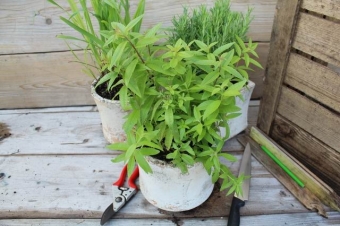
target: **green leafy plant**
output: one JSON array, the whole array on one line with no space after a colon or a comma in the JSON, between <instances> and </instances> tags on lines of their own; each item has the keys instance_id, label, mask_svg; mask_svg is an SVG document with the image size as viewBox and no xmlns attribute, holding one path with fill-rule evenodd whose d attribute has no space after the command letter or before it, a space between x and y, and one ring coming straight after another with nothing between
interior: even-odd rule
<instances>
[{"instance_id":1,"label":"green leafy plant","mask_svg":"<svg viewBox=\"0 0 340 226\"><path fill-rule=\"evenodd\" d=\"M193 9L190 14L188 7L184 7L182 15L176 16L172 19L173 27L171 30L169 41L171 44L175 44L178 39L181 39L188 43L193 40L199 40L209 45L210 44L216 42L218 43L213 46L213 50L227 43L234 42L237 36L243 40L246 40L246 34L249 28L249 25L252 20L251 13L252 9L249 9L245 15L240 12L235 12L230 9L230 0L217 0L212 8L208 9L206 5L202 5L197 8ZM194 44L192 48L196 50L200 48L199 46ZM233 48L238 48L238 45L234 45Z\"/></svg>"},{"instance_id":2,"label":"green leafy plant","mask_svg":"<svg viewBox=\"0 0 340 226\"><path fill-rule=\"evenodd\" d=\"M151 156L171 162L186 173L188 165L192 165L196 162L202 162L208 173L212 175L213 183L221 177L223 181L221 189L229 188L228 194L234 191L240 191L240 186L243 180L243 176L237 178L233 175L228 167L220 162L220 157L232 161L237 160L231 155L221 151L228 134L223 138L217 131L220 126L228 127L227 120L239 116L239 109L235 104L235 96L240 95L240 90L248 80L244 74L249 68L249 64L258 64L251 56L256 47L251 43L247 45L239 37L237 43L240 47L240 51L236 51L232 48L236 43L232 42L214 49L216 42L209 45L197 40L187 43L180 39L173 45L161 46L155 45L161 36L157 35L159 25L153 28L143 35L127 31L125 27L116 23L115 32L129 50L129 63L121 65L120 69L127 74L136 74L139 81L133 81L130 76L123 76L125 85L131 95L129 99L131 110L124 125L124 129L127 134L127 142L111 144L109 148L115 150L121 150L123 153L116 157L113 162L125 161L128 165L128 171L131 175L136 162L147 172L151 174L151 169L144 156ZM117 62L126 60L117 53ZM242 63L246 53L248 55L246 63ZM196 50L191 48L195 45L200 47Z\"/></svg>"},{"instance_id":3,"label":"green leafy plant","mask_svg":"<svg viewBox=\"0 0 340 226\"><path fill-rule=\"evenodd\" d=\"M140 0L137 7L136 11L131 18L129 0L91 0L91 6L93 11L88 10L87 0L68 0L68 4L70 8L64 8L58 4L53 0L48 0L49 2L63 10L69 17L60 17L61 20L79 33L82 38L64 35L58 35L58 37L67 40L75 40L85 44L85 47L77 46L72 48L68 45L76 59L76 61L84 65L84 72L93 77L97 81L96 88L102 85L103 92L98 94L109 99L120 99L119 92L123 85L121 81L123 75L120 73L119 66L116 59L118 54L123 55L122 51L125 44L116 41L115 29L116 23L125 26L133 32L140 32L145 5L145 0ZM85 55L84 59L80 59L74 50L78 50L83 48ZM96 74L99 69L100 75ZM94 26L96 22L98 26ZM113 51L117 49L119 51Z\"/></svg>"}]
</instances>

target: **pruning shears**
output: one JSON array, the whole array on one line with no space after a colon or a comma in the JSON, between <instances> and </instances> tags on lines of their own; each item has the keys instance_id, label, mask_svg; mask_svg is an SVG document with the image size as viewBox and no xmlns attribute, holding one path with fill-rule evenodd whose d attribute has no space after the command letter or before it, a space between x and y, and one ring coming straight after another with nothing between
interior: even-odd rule
<instances>
[{"instance_id":1,"label":"pruning shears","mask_svg":"<svg viewBox=\"0 0 340 226\"><path fill-rule=\"evenodd\" d=\"M107 207L102 216L100 224L103 225L112 218L112 216L120 210L137 192L138 189L135 183L135 181L138 177L139 175L139 171L138 167L135 168L131 176L128 180L128 187L123 187L125 180L125 179L127 172L127 165L125 165L122 170L119 178L117 181L113 183L112 187L113 195L113 203Z\"/></svg>"}]
</instances>

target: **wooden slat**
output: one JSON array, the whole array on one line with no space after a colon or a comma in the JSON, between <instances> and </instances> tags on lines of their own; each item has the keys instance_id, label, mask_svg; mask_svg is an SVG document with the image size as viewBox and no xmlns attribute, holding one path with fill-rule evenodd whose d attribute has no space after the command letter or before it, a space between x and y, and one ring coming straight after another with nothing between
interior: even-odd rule
<instances>
[{"instance_id":1,"label":"wooden slat","mask_svg":"<svg viewBox=\"0 0 340 226\"><path fill-rule=\"evenodd\" d=\"M316 103L312 101L298 93L286 87L282 87L282 93L279 104L278 109L278 113L315 137L340 153L340 129L340 117L336 114L330 111Z\"/></svg>"},{"instance_id":2,"label":"wooden slat","mask_svg":"<svg viewBox=\"0 0 340 226\"><path fill-rule=\"evenodd\" d=\"M264 226L268 226L307 225L317 225L321 226L336 225L340 220L340 215L335 212L328 212L329 217L328 219L320 217L315 213L278 214L251 216L242 216L240 220L240 225ZM49 226L58 226L62 225L73 226L91 226L99 224L99 219L24 219L15 219L11 220L0 220L0 225L9 226L26 226L30 225ZM168 219L112 219L104 225L109 226L148 226L152 225L159 226L175 226L176 219L170 218ZM183 219L177 219L177 225L192 226L207 226L205 225L223 226L227 225L228 218L222 217L220 218L209 218Z\"/></svg>"},{"instance_id":3,"label":"wooden slat","mask_svg":"<svg viewBox=\"0 0 340 226\"><path fill-rule=\"evenodd\" d=\"M304 52L322 60L340 67L340 24L335 22L331 21L305 13L300 13L297 25L295 39L294 37L293 47Z\"/></svg>"},{"instance_id":4,"label":"wooden slat","mask_svg":"<svg viewBox=\"0 0 340 226\"><path fill-rule=\"evenodd\" d=\"M336 151L330 148L300 128L278 115L277 115L274 122L272 134L271 134L273 139L284 148L291 154L299 161L310 169L315 174L324 181L331 187L332 187L337 194L340 194L340 154ZM319 159L322 158L322 161Z\"/></svg>"},{"instance_id":5,"label":"wooden slat","mask_svg":"<svg viewBox=\"0 0 340 226\"><path fill-rule=\"evenodd\" d=\"M271 39L270 50L265 74L264 91L259 114L258 127L263 131L268 134L270 130L271 126L277 106L280 93L280 87L283 81L287 62L291 46L291 38L294 33L295 23L299 10L300 0L293 0L289 1L283 0L279 0L276 8L277 10L275 16Z\"/></svg>"},{"instance_id":6,"label":"wooden slat","mask_svg":"<svg viewBox=\"0 0 340 226\"><path fill-rule=\"evenodd\" d=\"M0 157L0 172L6 175L1 181L0 219L13 218L64 218L100 218L104 210L112 201L111 183L118 177L123 164L113 164L110 160L113 155L81 155L27 156L16 156ZM240 209L242 215L276 214L281 213L297 213L308 212L298 201L252 157L252 174L249 200L244 208ZM228 216L232 196L225 197L225 192L220 192L217 186L212 196L200 207L188 212L168 213L161 211L147 202L140 192L122 209L114 216L118 218L168 218L172 216L189 218L194 217L224 217ZM234 174L239 170L239 161L228 165ZM235 156L240 160L242 153Z\"/></svg>"},{"instance_id":7,"label":"wooden slat","mask_svg":"<svg viewBox=\"0 0 340 226\"><path fill-rule=\"evenodd\" d=\"M69 63L75 59L70 52L62 52L58 53L47 53L37 54L0 56L0 79L1 83L0 90L0 109L5 108L26 108L45 107L58 106L81 105L93 105L94 101L90 93L90 85L93 79L81 71L82 66L77 63Z\"/></svg>"},{"instance_id":8,"label":"wooden slat","mask_svg":"<svg viewBox=\"0 0 340 226\"><path fill-rule=\"evenodd\" d=\"M66 16L60 9L50 4L45 0L1 0L0 19L0 54L26 53L39 52L61 51L69 49L64 42L54 37L61 33L71 35L76 35L76 33L59 19L61 15ZM232 9L245 12L249 6L254 8L253 13L254 18L248 35L254 40L259 41L269 41L275 7L277 0L253 0L249 1L241 0L234 0L232 3ZM146 3L146 11L143 26L143 30L158 23L162 23L165 28L171 26L171 20L174 15L182 14L182 5L187 5L191 7L195 7L201 4L213 5L214 0L174 0L168 1L148 0ZM59 0L58 3L65 8L69 8L66 0ZM130 0L132 11L136 6L139 0Z\"/></svg>"},{"instance_id":9,"label":"wooden slat","mask_svg":"<svg viewBox=\"0 0 340 226\"><path fill-rule=\"evenodd\" d=\"M309 96L337 111L340 112L340 75L328 68L299 55L294 53L291 53L287 69L287 73L284 82L293 87L305 93Z\"/></svg>"},{"instance_id":10,"label":"wooden slat","mask_svg":"<svg viewBox=\"0 0 340 226\"><path fill-rule=\"evenodd\" d=\"M303 0L301 7L301 8L306 9L310 11L316 12L320 14L328 16L333 18L340 19L340 2L337 0L312 0L314 1L308 0Z\"/></svg>"},{"instance_id":11,"label":"wooden slat","mask_svg":"<svg viewBox=\"0 0 340 226\"><path fill-rule=\"evenodd\" d=\"M62 52L58 53L26 54L20 55L8 55L0 56L0 109L9 108L26 108L83 105L93 105L94 101L90 93L90 85L92 78L82 72L82 65L72 62L75 60L73 56L70 52ZM260 98L262 94L263 75L264 71L261 69L255 69L255 71L249 73L250 79L257 84L253 93L252 98ZM259 61L264 67L266 62L269 48L269 45L260 43L258 47ZM83 55L79 53L81 59Z\"/></svg>"},{"instance_id":12,"label":"wooden slat","mask_svg":"<svg viewBox=\"0 0 340 226\"><path fill-rule=\"evenodd\" d=\"M88 107L81 107L79 108L63 108L64 112L58 110L58 108L53 108L41 110L17 110L10 114L3 114L0 110L0 133L2 125L6 125L11 136L0 141L0 155L48 154L105 154L116 153L105 148L107 143L103 137L99 113ZM224 145L224 150L229 151L239 151L244 149L235 138L233 138ZM249 107L248 111L249 125L255 126L258 112L258 105Z\"/></svg>"}]
</instances>

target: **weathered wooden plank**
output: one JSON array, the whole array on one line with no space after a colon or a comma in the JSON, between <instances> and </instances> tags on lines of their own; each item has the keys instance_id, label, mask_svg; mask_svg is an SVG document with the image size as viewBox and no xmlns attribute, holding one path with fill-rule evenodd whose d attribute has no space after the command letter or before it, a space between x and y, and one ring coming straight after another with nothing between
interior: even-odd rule
<instances>
[{"instance_id":1,"label":"weathered wooden plank","mask_svg":"<svg viewBox=\"0 0 340 226\"><path fill-rule=\"evenodd\" d=\"M273 129L271 134L272 138L293 156L308 168L315 174L324 181L331 187L332 187L337 194L340 194L340 154L336 151L332 149L300 128L278 115L277 115L273 124Z\"/></svg>"},{"instance_id":2,"label":"weathered wooden plank","mask_svg":"<svg viewBox=\"0 0 340 226\"><path fill-rule=\"evenodd\" d=\"M247 137L255 157L284 185L309 209L317 209L320 214L324 214L323 204L327 205L335 210L340 211L340 198L334 191L334 190L317 177L300 162L295 159L292 155L288 153L274 141L255 127L251 127L250 138L247 135ZM303 182L305 186L302 189L288 174L284 172L282 168L271 159L260 147L260 144L264 146L290 170L294 174ZM246 143L244 141L240 140L242 143Z\"/></svg>"},{"instance_id":3,"label":"weathered wooden plank","mask_svg":"<svg viewBox=\"0 0 340 226\"><path fill-rule=\"evenodd\" d=\"M339 112L340 112L340 80L339 78L340 74L335 73L335 72L327 67L323 66L297 54L291 53L289 61L287 68L287 73L284 82L293 87L303 92L314 99L318 101Z\"/></svg>"},{"instance_id":4,"label":"weathered wooden plank","mask_svg":"<svg viewBox=\"0 0 340 226\"><path fill-rule=\"evenodd\" d=\"M305 225L316 225L320 226L335 225L340 221L340 215L335 212L328 212L329 218L327 219L321 217L314 213L279 214L252 216L243 216L242 215L240 225L264 226L270 226ZM176 225L191 226L207 226L205 225L224 226L227 224L227 218L222 217L220 218L207 218L185 219L181 218L176 220L172 218L166 219L112 219L104 225L111 226L148 226L152 225L161 226L172 226ZM11 220L0 220L0 224L4 226L26 226L30 225L41 226L58 226L62 225L73 226L91 226L99 224L99 219L13 219Z\"/></svg>"},{"instance_id":5,"label":"weathered wooden plank","mask_svg":"<svg viewBox=\"0 0 340 226\"><path fill-rule=\"evenodd\" d=\"M333 18L340 19L340 2L336 0L316 0L312 1L308 0L303 0L301 7L301 8L306 9L310 11L316 12L320 14L328 16Z\"/></svg>"},{"instance_id":6,"label":"weathered wooden plank","mask_svg":"<svg viewBox=\"0 0 340 226\"><path fill-rule=\"evenodd\" d=\"M339 141L340 134L340 117L336 114L296 92L286 87L282 87L282 93L279 104L278 109L278 113L312 135L338 152L340 152L340 139Z\"/></svg>"},{"instance_id":7,"label":"weathered wooden plank","mask_svg":"<svg viewBox=\"0 0 340 226\"><path fill-rule=\"evenodd\" d=\"M90 85L93 79L82 72L82 65L72 62L75 60L73 56L70 52L59 52L57 53L26 54L20 55L9 55L0 56L0 79L1 83L0 90L0 109L13 108L25 108L46 107L65 106L94 105L93 97L90 94ZM262 94L263 75L264 71L261 69L257 69L249 73L251 80L257 84L253 93L252 98L260 98ZM269 44L261 43L258 48L259 61L262 65L266 64L267 57L269 48ZM83 56L80 52L79 57Z\"/></svg>"},{"instance_id":8,"label":"weathered wooden plank","mask_svg":"<svg viewBox=\"0 0 340 226\"><path fill-rule=\"evenodd\" d=\"M298 14L301 0L294 0L290 1L282 0L278 0L271 38L270 51L268 56L268 60L266 68L264 86L264 91L260 108L258 123L258 127L263 131L268 134L270 131L271 126L277 106L280 94L280 87L283 81L291 47L291 38L294 33L296 18Z\"/></svg>"},{"instance_id":9,"label":"weathered wooden plank","mask_svg":"<svg viewBox=\"0 0 340 226\"><path fill-rule=\"evenodd\" d=\"M339 44L340 40L340 24L336 22L331 21L305 13L300 13L297 25L296 31L296 35L293 42L293 47L304 52L329 63L331 63L337 66L340 66L340 48Z\"/></svg>"},{"instance_id":10,"label":"weathered wooden plank","mask_svg":"<svg viewBox=\"0 0 340 226\"><path fill-rule=\"evenodd\" d=\"M4 115L23 114L42 113L49 113L76 112L89 112L98 111L96 106L95 106L87 105L89 106L85 106L67 107L55 107L45 108L17 109L10 109L0 110L0 115Z\"/></svg>"},{"instance_id":11,"label":"weathered wooden plank","mask_svg":"<svg viewBox=\"0 0 340 226\"><path fill-rule=\"evenodd\" d=\"M111 184L118 176L123 164L111 164L112 155L98 155L26 156L14 156L0 157L0 172L6 175L0 182L0 218L58 218L99 218L104 210L111 203ZM247 203L246 208L241 209L242 215L290 213L308 212L298 201L252 157L252 173L250 193L250 199ZM216 188L212 196L202 206L190 211L175 214L176 217L224 217L228 215L232 196L225 197L225 192L221 192ZM128 205L117 213L116 218L167 218L171 216L148 203L139 192L129 203ZM228 165L235 174L239 170L239 161ZM240 153L237 158L242 158Z\"/></svg>"},{"instance_id":12,"label":"weathered wooden plank","mask_svg":"<svg viewBox=\"0 0 340 226\"><path fill-rule=\"evenodd\" d=\"M81 65L76 63L68 63L74 60L72 54L68 52L61 52L59 53L50 53L20 55L0 56L0 79L1 83L0 90L0 109L7 108L25 108L46 107L57 106L80 105L93 105L94 101L90 93L90 85L93 79L81 72Z\"/></svg>"},{"instance_id":13,"label":"weathered wooden plank","mask_svg":"<svg viewBox=\"0 0 340 226\"><path fill-rule=\"evenodd\" d=\"M14 114L2 114L0 110L0 125L6 125L8 131L11 135L0 142L0 155L9 155L16 154L16 155L31 154L108 154L113 152L105 148L107 144L103 136L102 131L99 113L88 107L80 107L78 108L61 108L66 112L63 112L55 108L36 110L23 109L14 111ZM227 151L239 151L244 149L234 137L225 144L224 149ZM258 113L258 105L249 106L248 115L248 121L249 125L255 125Z\"/></svg>"},{"instance_id":14,"label":"weathered wooden plank","mask_svg":"<svg viewBox=\"0 0 340 226\"><path fill-rule=\"evenodd\" d=\"M70 28L59 19L60 15L67 16L60 9L50 4L44 0L19 0L15 1L7 0L2 0L0 12L0 54L26 53L39 52L62 51L69 49L63 41L56 38L55 36L61 33L71 35L77 35L77 33ZM254 7L253 14L254 18L248 35L254 40L259 41L269 41L270 34L277 0L253 0L249 1L241 0L234 0L232 3L232 9L239 11L246 11L248 7ZM143 30L158 23L162 23L164 27L172 26L171 21L174 15L182 14L182 6L187 5L191 7L199 6L201 4L213 5L214 0L174 0L168 1L148 0L146 3L146 10L143 25ZM58 0L57 2L65 8L69 8L66 0ZM130 0L132 11L136 7L138 0Z\"/></svg>"}]
</instances>

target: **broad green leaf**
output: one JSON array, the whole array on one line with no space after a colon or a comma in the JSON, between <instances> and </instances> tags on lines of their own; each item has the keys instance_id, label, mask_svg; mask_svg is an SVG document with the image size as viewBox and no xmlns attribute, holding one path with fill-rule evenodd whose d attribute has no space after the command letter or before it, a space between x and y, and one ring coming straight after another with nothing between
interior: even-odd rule
<instances>
[{"instance_id":1,"label":"broad green leaf","mask_svg":"<svg viewBox=\"0 0 340 226\"><path fill-rule=\"evenodd\" d=\"M126 85L127 86L129 86L130 79L131 79L134 72L137 64L138 62L137 58L136 60L135 58L127 67L124 75L123 78Z\"/></svg>"},{"instance_id":2,"label":"broad green leaf","mask_svg":"<svg viewBox=\"0 0 340 226\"><path fill-rule=\"evenodd\" d=\"M128 149L130 145L128 143L118 142L119 143L114 143L107 146L107 148L112 149L110 150L115 150L124 151L128 150Z\"/></svg>"},{"instance_id":3,"label":"broad green leaf","mask_svg":"<svg viewBox=\"0 0 340 226\"><path fill-rule=\"evenodd\" d=\"M125 32L129 31L134 28L137 24L141 22L143 18L143 15L141 15L137 17L132 20L127 24Z\"/></svg>"},{"instance_id":4,"label":"broad green leaf","mask_svg":"<svg viewBox=\"0 0 340 226\"><path fill-rule=\"evenodd\" d=\"M214 112L218 109L221 103L221 101L219 100L215 100L217 101L213 101L212 104L211 102L205 111L204 112L203 116L203 120L205 119Z\"/></svg>"},{"instance_id":5,"label":"broad green leaf","mask_svg":"<svg viewBox=\"0 0 340 226\"><path fill-rule=\"evenodd\" d=\"M166 131L165 138L165 146L167 150L170 150L172 144L173 138L173 132L169 127Z\"/></svg>"},{"instance_id":6,"label":"broad green leaf","mask_svg":"<svg viewBox=\"0 0 340 226\"><path fill-rule=\"evenodd\" d=\"M142 155L140 151L137 150L134 155L134 156L136 160L138 165L147 173L152 173L152 170L150 166L147 161L146 161L144 156Z\"/></svg>"},{"instance_id":7,"label":"broad green leaf","mask_svg":"<svg viewBox=\"0 0 340 226\"><path fill-rule=\"evenodd\" d=\"M243 50L247 49L246 48L246 47L242 39L237 36L236 35L236 39L238 43L242 49Z\"/></svg>"},{"instance_id":8,"label":"broad green leaf","mask_svg":"<svg viewBox=\"0 0 340 226\"><path fill-rule=\"evenodd\" d=\"M199 61L195 61L193 62L197 65L210 66L214 66L216 65L216 61L212 60L197 60Z\"/></svg>"},{"instance_id":9,"label":"broad green leaf","mask_svg":"<svg viewBox=\"0 0 340 226\"><path fill-rule=\"evenodd\" d=\"M140 148L139 150L142 155L146 156L150 156L159 154L160 151L156 149L152 148Z\"/></svg>"},{"instance_id":10,"label":"broad green leaf","mask_svg":"<svg viewBox=\"0 0 340 226\"><path fill-rule=\"evenodd\" d=\"M186 164L189 165L194 165L195 161L194 160L190 155L186 154L182 154L181 157Z\"/></svg>"},{"instance_id":11,"label":"broad green leaf","mask_svg":"<svg viewBox=\"0 0 340 226\"><path fill-rule=\"evenodd\" d=\"M135 145L137 144L133 144L129 146L126 152L125 160L128 161L133 155L135 151L137 146Z\"/></svg>"},{"instance_id":12,"label":"broad green leaf","mask_svg":"<svg viewBox=\"0 0 340 226\"><path fill-rule=\"evenodd\" d=\"M133 157L129 159L127 165L128 176L129 178L132 174L135 167L135 160Z\"/></svg>"},{"instance_id":13,"label":"broad green leaf","mask_svg":"<svg viewBox=\"0 0 340 226\"><path fill-rule=\"evenodd\" d=\"M222 46L216 49L213 53L215 56L219 55L224 52L232 46L234 45L234 42L230 43L229 43Z\"/></svg>"},{"instance_id":14,"label":"broad green leaf","mask_svg":"<svg viewBox=\"0 0 340 226\"><path fill-rule=\"evenodd\" d=\"M115 65L117 65L117 61L118 63L121 59L121 57L124 52L127 42L128 41L123 41L125 42L120 43L115 50L113 54L111 59L110 68L111 68Z\"/></svg>"},{"instance_id":15,"label":"broad green leaf","mask_svg":"<svg viewBox=\"0 0 340 226\"><path fill-rule=\"evenodd\" d=\"M255 60L251 58L249 59L250 63L251 63L256 66L262 69L263 69L262 65L258 62Z\"/></svg>"},{"instance_id":16,"label":"broad green leaf","mask_svg":"<svg viewBox=\"0 0 340 226\"><path fill-rule=\"evenodd\" d=\"M174 121L174 117L172 108L169 108L165 110L165 121L167 125L171 128L172 128Z\"/></svg>"},{"instance_id":17,"label":"broad green leaf","mask_svg":"<svg viewBox=\"0 0 340 226\"><path fill-rule=\"evenodd\" d=\"M224 153L219 153L218 155L222 157L231 162L236 162L237 160L238 159L234 156L230 154Z\"/></svg>"},{"instance_id":18,"label":"broad green leaf","mask_svg":"<svg viewBox=\"0 0 340 226\"><path fill-rule=\"evenodd\" d=\"M112 159L111 158L111 162L115 163L122 162L125 160L125 153L123 153L121 154L116 157Z\"/></svg>"},{"instance_id":19,"label":"broad green leaf","mask_svg":"<svg viewBox=\"0 0 340 226\"><path fill-rule=\"evenodd\" d=\"M244 57L243 58L246 64L246 67L250 67L249 66L250 59L248 54L246 53L244 53Z\"/></svg>"},{"instance_id":20,"label":"broad green leaf","mask_svg":"<svg viewBox=\"0 0 340 226\"><path fill-rule=\"evenodd\" d=\"M206 52L208 52L208 46L204 43L201 41L197 40L193 41L196 43L199 48Z\"/></svg>"},{"instance_id":21,"label":"broad green leaf","mask_svg":"<svg viewBox=\"0 0 340 226\"><path fill-rule=\"evenodd\" d=\"M206 85L216 81L216 80L220 75L218 71L214 71L206 75L204 79L201 84L204 85Z\"/></svg>"},{"instance_id":22,"label":"broad green leaf","mask_svg":"<svg viewBox=\"0 0 340 226\"><path fill-rule=\"evenodd\" d=\"M233 67L227 66L225 66L222 68L237 78L241 80L242 80L244 79L240 73L235 69Z\"/></svg>"}]
</instances>

